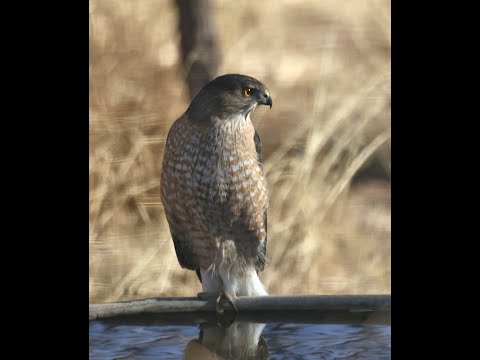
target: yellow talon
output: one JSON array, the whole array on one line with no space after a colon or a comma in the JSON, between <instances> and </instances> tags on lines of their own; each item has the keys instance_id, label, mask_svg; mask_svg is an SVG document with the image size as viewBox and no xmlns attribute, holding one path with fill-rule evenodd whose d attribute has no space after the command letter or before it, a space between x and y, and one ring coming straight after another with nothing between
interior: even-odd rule
<instances>
[{"instance_id":1,"label":"yellow talon","mask_svg":"<svg viewBox=\"0 0 480 360\"><path fill-rule=\"evenodd\" d=\"M223 315L224 311L221 305L221 302L223 294L222 292L217 296L216 301L216 312L219 314Z\"/></svg>"},{"instance_id":2,"label":"yellow talon","mask_svg":"<svg viewBox=\"0 0 480 360\"><path fill-rule=\"evenodd\" d=\"M217 297L216 300L216 309L217 313L222 315L224 314L224 310L221 303L223 298L228 301L228 302L232 307L234 311L234 312L238 312L238 308L236 306L232 297L228 294L222 291Z\"/></svg>"}]
</instances>

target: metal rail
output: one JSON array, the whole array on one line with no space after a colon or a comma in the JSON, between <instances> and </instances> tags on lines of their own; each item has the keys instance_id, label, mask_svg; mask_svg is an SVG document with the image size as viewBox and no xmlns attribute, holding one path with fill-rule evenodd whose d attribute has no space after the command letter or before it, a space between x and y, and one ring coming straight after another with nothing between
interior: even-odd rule
<instances>
[{"instance_id":1,"label":"metal rail","mask_svg":"<svg viewBox=\"0 0 480 360\"><path fill-rule=\"evenodd\" d=\"M390 312L391 306L391 295L300 295L298 296L273 296L237 297L236 304L240 315L249 314L251 318L267 313L274 318L284 317L290 314L295 313L302 318L309 318L308 311L315 318L314 314L322 313L347 313ZM171 315L168 317L180 317L189 313L206 315L215 313L215 298L202 299L195 297L188 297L180 298L154 298L122 302L99 304L90 304L89 309L89 319L91 320L133 315L158 314ZM224 308L227 313L231 310L228 303L224 302Z\"/></svg>"}]
</instances>

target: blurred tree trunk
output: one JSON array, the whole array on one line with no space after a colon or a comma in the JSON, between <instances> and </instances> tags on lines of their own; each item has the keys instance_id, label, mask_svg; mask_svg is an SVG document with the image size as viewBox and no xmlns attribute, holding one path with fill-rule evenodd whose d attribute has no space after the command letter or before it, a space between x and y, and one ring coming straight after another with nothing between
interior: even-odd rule
<instances>
[{"instance_id":1,"label":"blurred tree trunk","mask_svg":"<svg viewBox=\"0 0 480 360\"><path fill-rule=\"evenodd\" d=\"M209 0L175 0L179 11L179 29L181 36L181 44L182 60L191 99L201 90L201 88L214 78L217 73L219 62L217 34L211 9Z\"/></svg>"}]
</instances>

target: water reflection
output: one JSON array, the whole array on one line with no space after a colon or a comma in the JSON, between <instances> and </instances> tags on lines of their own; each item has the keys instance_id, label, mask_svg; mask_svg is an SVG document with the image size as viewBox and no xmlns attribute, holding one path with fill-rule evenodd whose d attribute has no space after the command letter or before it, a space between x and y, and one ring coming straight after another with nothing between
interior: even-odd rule
<instances>
[{"instance_id":1,"label":"water reflection","mask_svg":"<svg viewBox=\"0 0 480 360\"><path fill-rule=\"evenodd\" d=\"M326 360L347 359L385 360L390 359L391 342L390 311L378 312L351 312L323 313L305 312L301 313L279 312L275 314L260 313L250 314L239 313L234 320L225 321L218 325L219 319L206 313L200 314L177 313L157 315L153 314L123 317L90 322L90 359L142 359L146 360L211 359L300 359L305 360L322 359Z\"/></svg>"},{"instance_id":2,"label":"water reflection","mask_svg":"<svg viewBox=\"0 0 480 360\"><path fill-rule=\"evenodd\" d=\"M238 321L227 327L223 327L218 325L206 324L200 326L199 339L190 341L187 345L184 352L184 359L188 360L198 359L202 360L213 359L222 359L263 360L268 358L268 350L266 342L262 334L265 324L254 323L242 321Z\"/></svg>"}]
</instances>

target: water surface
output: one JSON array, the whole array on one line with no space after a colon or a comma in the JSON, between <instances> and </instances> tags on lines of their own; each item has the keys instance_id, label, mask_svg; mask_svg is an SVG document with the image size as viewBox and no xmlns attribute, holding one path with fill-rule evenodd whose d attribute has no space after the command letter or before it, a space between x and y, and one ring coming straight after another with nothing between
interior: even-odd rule
<instances>
[{"instance_id":1,"label":"water surface","mask_svg":"<svg viewBox=\"0 0 480 360\"><path fill-rule=\"evenodd\" d=\"M90 321L90 359L296 359L390 359L391 343L391 328L389 324L368 324L282 323L274 323L262 324L244 321L236 321L225 327L220 327L213 323L182 325L157 325L116 321Z\"/></svg>"}]
</instances>

